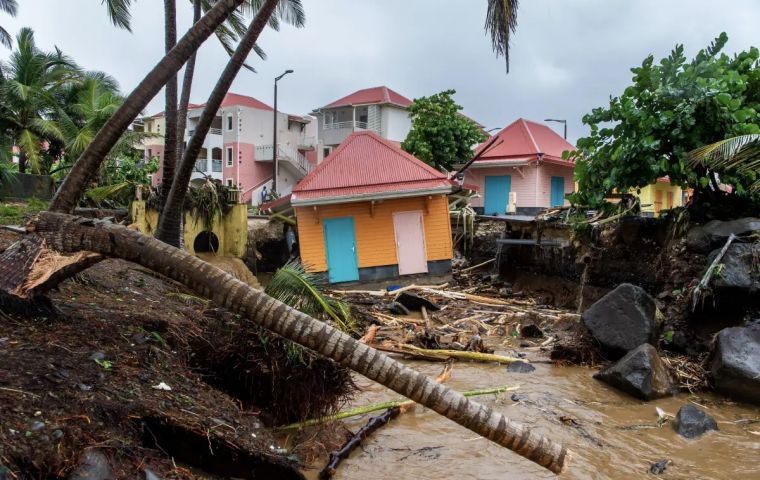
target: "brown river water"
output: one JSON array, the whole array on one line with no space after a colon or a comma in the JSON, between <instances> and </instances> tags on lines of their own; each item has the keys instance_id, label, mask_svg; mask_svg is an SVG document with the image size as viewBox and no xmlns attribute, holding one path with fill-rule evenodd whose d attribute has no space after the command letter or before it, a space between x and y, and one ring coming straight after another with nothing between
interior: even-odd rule
<instances>
[{"instance_id":1,"label":"brown river water","mask_svg":"<svg viewBox=\"0 0 760 480\"><path fill-rule=\"evenodd\" d=\"M546 363L535 363L536 371L528 374L508 373L503 366L458 362L447 385L461 391L505 385L519 385L519 389L499 395L476 397L476 401L488 404L512 419L521 422L562 443L572 451L572 459L562 479L620 479L639 478L760 480L760 408L728 402L718 396L707 393L696 396L684 394L672 398L643 402L619 392L592 378L594 370L581 367L556 367ZM339 467L334 479L529 479L556 478L553 474L421 406L417 406L416 410L402 415L375 433ZM698 439L688 440L677 435L669 424L657 428L656 406L671 414L690 401L696 402L718 421L720 431L710 432ZM361 376L356 380L362 390L351 404L357 406L397 398L397 394ZM442 364L409 360L410 366L433 377L441 371ZM664 473L656 477L649 473L650 464L664 459L673 461ZM376 413L348 420L347 425L354 432ZM307 472L307 477L316 479L319 467L316 471Z\"/></svg>"}]
</instances>

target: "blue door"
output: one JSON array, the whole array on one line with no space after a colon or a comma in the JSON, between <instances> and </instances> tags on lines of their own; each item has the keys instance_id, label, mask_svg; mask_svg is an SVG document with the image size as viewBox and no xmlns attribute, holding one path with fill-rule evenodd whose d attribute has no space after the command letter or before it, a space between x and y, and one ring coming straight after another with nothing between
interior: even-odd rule
<instances>
[{"instance_id":1,"label":"blue door","mask_svg":"<svg viewBox=\"0 0 760 480\"><path fill-rule=\"evenodd\" d=\"M504 215L506 211L511 187L511 176L507 175L503 176L485 176L485 184L484 215Z\"/></svg>"},{"instance_id":2,"label":"blue door","mask_svg":"<svg viewBox=\"0 0 760 480\"><path fill-rule=\"evenodd\" d=\"M359 275L356 248L354 222L352 217L323 219L323 228L325 240L329 282L332 283L355 281L359 279Z\"/></svg>"},{"instance_id":3,"label":"blue door","mask_svg":"<svg viewBox=\"0 0 760 480\"><path fill-rule=\"evenodd\" d=\"M560 177L552 176L551 179L550 207L562 206L564 205L565 197L564 177Z\"/></svg>"}]
</instances>

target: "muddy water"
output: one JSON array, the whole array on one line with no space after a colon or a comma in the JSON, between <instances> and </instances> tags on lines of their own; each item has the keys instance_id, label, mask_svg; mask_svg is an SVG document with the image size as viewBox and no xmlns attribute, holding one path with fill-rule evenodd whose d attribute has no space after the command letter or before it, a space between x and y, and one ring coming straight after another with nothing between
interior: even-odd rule
<instances>
[{"instance_id":1,"label":"muddy water","mask_svg":"<svg viewBox=\"0 0 760 480\"><path fill-rule=\"evenodd\" d=\"M727 403L718 397L708 394L697 397L686 395L645 403L622 394L591 378L593 371L579 367L560 367L536 363L536 371L529 374L507 373L503 366L459 363L455 365L453 375L448 385L460 391L502 385L520 385L518 390L497 396L478 397L480 401L566 445L574 453L569 468L563 479L646 478L651 463L667 458L673 462L659 478L674 479L760 479L760 408ZM528 479L555 478L550 473L511 452L418 405L416 411L402 415L367 440L362 451L355 452L339 469L335 479ZM676 435L669 424L659 429L656 425L655 405L672 414L689 401L699 402L718 421L720 432L711 432L697 440L687 440ZM361 377L357 381L363 389L354 402L356 406L399 397L395 393ZM431 376L437 375L442 364L410 361L409 365ZM347 424L353 430L360 428L368 420L366 416L356 418ZM735 422L753 418L759 423ZM316 478L316 473L308 472L309 478Z\"/></svg>"}]
</instances>

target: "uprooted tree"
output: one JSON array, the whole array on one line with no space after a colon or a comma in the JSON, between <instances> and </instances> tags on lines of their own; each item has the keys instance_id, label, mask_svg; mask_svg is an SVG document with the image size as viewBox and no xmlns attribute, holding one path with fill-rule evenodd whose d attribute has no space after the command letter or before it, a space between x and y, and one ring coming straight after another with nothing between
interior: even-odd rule
<instances>
[{"instance_id":1,"label":"uprooted tree","mask_svg":"<svg viewBox=\"0 0 760 480\"><path fill-rule=\"evenodd\" d=\"M564 470L569 454L564 447L517 423L488 407L476 403L356 340L326 323L317 320L268 296L194 256L160 241L111 222L79 218L68 214L75 206L104 157L137 114L225 18L240 4L243 0L220 0L188 32L146 77L102 129L76 163L52 202L51 212L41 213L27 225L27 236L0 254L0 294L6 297L28 298L104 257L114 257L137 263L186 285L190 289L252 322L337 362L447 417L473 431L556 473Z\"/></svg>"},{"instance_id":2,"label":"uprooted tree","mask_svg":"<svg viewBox=\"0 0 760 480\"><path fill-rule=\"evenodd\" d=\"M573 199L574 203L596 207L603 203L606 195L615 190L622 192L649 185L659 178L668 176L672 183L693 187L698 195L718 191L718 182L733 185L737 193L743 194L751 178L725 170L691 167L687 153L697 148L736 135L760 133L758 113L760 109L760 53L755 46L732 57L721 53L729 37L723 33L690 61L685 58L683 45L677 45L669 56L656 63L652 55L648 56L639 67L633 68L633 82L620 96L612 97L608 106L596 108L582 119L591 129L590 136L577 140L578 150L570 155L577 160L575 173L579 188Z\"/></svg>"}]
</instances>

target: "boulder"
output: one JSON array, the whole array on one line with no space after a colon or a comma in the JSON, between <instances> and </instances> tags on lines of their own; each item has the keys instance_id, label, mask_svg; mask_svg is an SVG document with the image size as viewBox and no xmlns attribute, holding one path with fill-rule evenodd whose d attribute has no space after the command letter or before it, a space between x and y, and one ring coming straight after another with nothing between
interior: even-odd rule
<instances>
[{"instance_id":1,"label":"boulder","mask_svg":"<svg viewBox=\"0 0 760 480\"><path fill-rule=\"evenodd\" d=\"M530 373L535 371L535 367L528 362L520 361L516 361L518 362L513 362L509 364L506 368L507 372L514 373Z\"/></svg>"},{"instance_id":2,"label":"boulder","mask_svg":"<svg viewBox=\"0 0 760 480\"><path fill-rule=\"evenodd\" d=\"M673 378L659 356L655 347L649 344L643 344L627 354L615 364L595 374L594 378L602 381L631 395L644 400L650 400L676 394L678 389Z\"/></svg>"},{"instance_id":3,"label":"boulder","mask_svg":"<svg viewBox=\"0 0 760 480\"><path fill-rule=\"evenodd\" d=\"M673 428L679 435L690 439L698 437L710 430L718 430L717 422L713 418L697 407L691 404L687 404L680 408L673 423Z\"/></svg>"},{"instance_id":4,"label":"boulder","mask_svg":"<svg viewBox=\"0 0 760 480\"><path fill-rule=\"evenodd\" d=\"M658 337L658 330L656 322L656 309L654 299L641 288L630 284L622 284L604 296L582 314L581 319L584 324L599 343L606 356L614 360L620 358L628 352L645 343L656 344Z\"/></svg>"},{"instance_id":5,"label":"boulder","mask_svg":"<svg viewBox=\"0 0 760 480\"><path fill-rule=\"evenodd\" d=\"M734 327L721 330L717 336L711 358L711 367L710 372L713 384L716 390L732 398L760 405L760 324L755 324L745 327Z\"/></svg>"},{"instance_id":6,"label":"boulder","mask_svg":"<svg viewBox=\"0 0 760 480\"><path fill-rule=\"evenodd\" d=\"M395 301L399 303L410 310L420 311L423 306L429 311L436 311L441 309L437 305L426 299L417 295L407 292L402 292L397 297Z\"/></svg>"},{"instance_id":7,"label":"boulder","mask_svg":"<svg viewBox=\"0 0 760 480\"><path fill-rule=\"evenodd\" d=\"M79 465L69 478L71 480L115 480L116 476L111 468L108 458L100 451L93 449L87 449L82 455Z\"/></svg>"},{"instance_id":8,"label":"boulder","mask_svg":"<svg viewBox=\"0 0 760 480\"><path fill-rule=\"evenodd\" d=\"M405 306L398 302L393 302L389 304L388 308L389 312L390 312L397 315L409 315L410 311Z\"/></svg>"},{"instance_id":9,"label":"boulder","mask_svg":"<svg viewBox=\"0 0 760 480\"><path fill-rule=\"evenodd\" d=\"M732 243L727 250L720 262L723 266L719 272L713 275L712 282L715 291L718 296L730 296L737 299L760 292L760 277L757 272L757 267L753 264L760 255L760 247L753 243ZM708 255L707 265L711 264L722 249L718 248Z\"/></svg>"},{"instance_id":10,"label":"boulder","mask_svg":"<svg viewBox=\"0 0 760 480\"><path fill-rule=\"evenodd\" d=\"M730 221L725 221L713 220L701 226L692 228L687 234L686 239L687 247L692 251L699 253L707 254L713 250L722 247L732 233L738 236L749 234L754 231L760 230L760 218L749 217Z\"/></svg>"}]
</instances>

